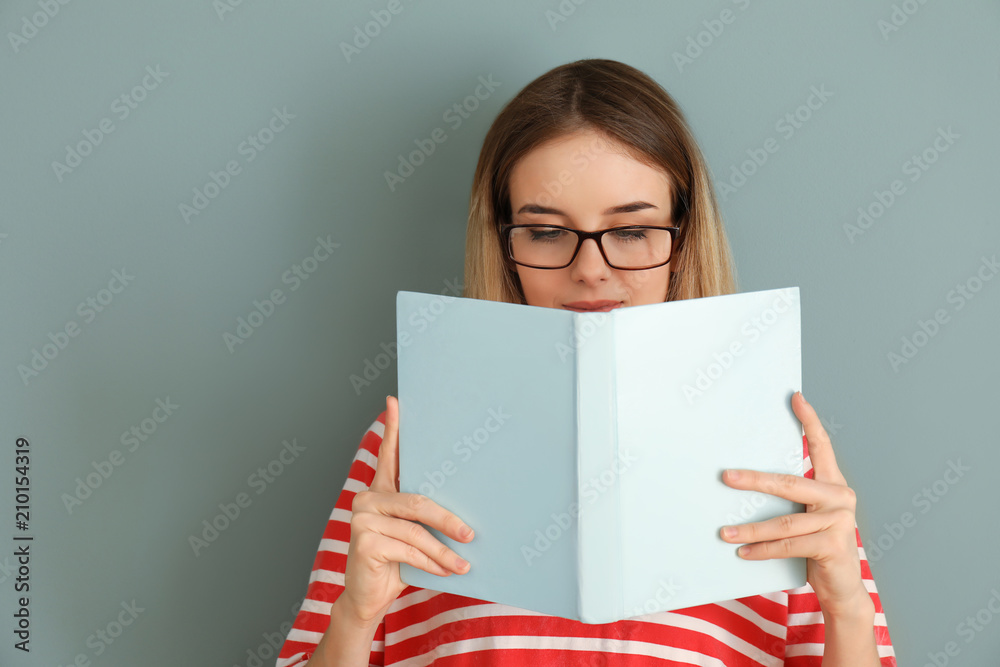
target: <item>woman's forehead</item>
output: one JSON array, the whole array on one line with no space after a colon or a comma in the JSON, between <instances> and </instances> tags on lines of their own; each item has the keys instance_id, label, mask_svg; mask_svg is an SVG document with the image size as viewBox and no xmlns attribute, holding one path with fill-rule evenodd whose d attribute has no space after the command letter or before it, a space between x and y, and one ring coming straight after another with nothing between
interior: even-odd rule
<instances>
[{"instance_id":1,"label":"woman's forehead","mask_svg":"<svg viewBox=\"0 0 1000 667\"><path fill-rule=\"evenodd\" d=\"M527 155L511 173L509 188L512 212L517 213L524 205L533 204L558 209L568 214L566 207L600 211L607 215L632 211L613 211L608 209L639 201L647 202L658 208L669 208L671 197L671 180L665 172L618 153L595 153L588 160L569 159L565 150L543 150Z\"/></svg>"}]
</instances>

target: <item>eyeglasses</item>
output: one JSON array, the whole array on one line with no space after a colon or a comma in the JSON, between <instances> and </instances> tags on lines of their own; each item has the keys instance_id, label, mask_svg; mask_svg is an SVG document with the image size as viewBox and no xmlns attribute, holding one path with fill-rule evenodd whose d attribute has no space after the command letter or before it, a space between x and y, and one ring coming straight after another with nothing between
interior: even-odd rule
<instances>
[{"instance_id":1,"label":"eyeglasses","mask_svg":"<svg viewBox=\"0 0 1000 667\"><path fill-rule=\"evenodd\" d=\"M612 268L626 270L640 270L660 267L669 262L674 241L680 231L680 227L632 226L615 227L595 232L586 232L554 225L519 225L510 224L501 226L502 239L508 257L517 264L533 268L550 269L566 268L574 261L584 240L594 238L606 263Z\"/></svg>"}]
</instances>

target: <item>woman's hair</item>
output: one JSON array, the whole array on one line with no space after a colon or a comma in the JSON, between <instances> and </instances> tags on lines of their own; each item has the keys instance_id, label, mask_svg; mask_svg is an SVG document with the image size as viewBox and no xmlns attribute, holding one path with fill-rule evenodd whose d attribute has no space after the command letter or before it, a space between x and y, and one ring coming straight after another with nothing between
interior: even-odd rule
<instances>
[{"instance_id":1,"label":"woman's hair","mask_svg":"<svg viewBox=\"0 0 1000 667\"><path fill-rule=\"evenodd\" d=\"M676 102L656 81L635 68L613 60L588 58L557 67L536 78L503 107L485 137L472 185L466 243L464 297L514 303L526 303L516 270L501 246L500 225L511 223L509 180L516 163L540 144L580 130L592 130L622 146L630 157L670 175L672 224L680 227L671 262L672 273L666 301L728 294L735 291L735 269L704 158Z\"/></svg>"}]
</instances>

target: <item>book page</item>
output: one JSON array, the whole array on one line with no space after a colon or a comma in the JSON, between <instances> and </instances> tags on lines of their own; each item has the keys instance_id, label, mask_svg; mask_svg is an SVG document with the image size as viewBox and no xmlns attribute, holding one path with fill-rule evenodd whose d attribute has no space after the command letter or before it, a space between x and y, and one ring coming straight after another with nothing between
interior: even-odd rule
<instances>
[{"instance_id":1,"label":"book page","mask_svg":"<svg viewBox=\"0 0 1000 667\"><path fill-rule=\"evenodd\" d=\"M737 546L722 541L718 532L723 525L756 521L802 510L801 506L768 494L730 489L721 480L722 471L729 467L802 474L802 429L789 404L792 394L801 388L800 321L798 287L633 307L616 312L618 447L628 452L631 464L619 480L624 587L623 602L627 615L640 615L801 586L805 583L804 559L745 562L736 555Z\"/></svg>"},{"instance_id":2,"label":"book page","mask_svg":"<svg viewBox=\"0 0 1000 667\"><path fill-rule=\"evenodd\" d=\"M472 542L465 544L430 531L472 565L468 573L443 578L401 563L400 573L405 583L569 618L577 613L577 566L575 380L572 313L553 309L400 291L397 298L397 330L400 415L400 491L425 494L455 513L477 532Z\"/></svg>"}]
</instances>

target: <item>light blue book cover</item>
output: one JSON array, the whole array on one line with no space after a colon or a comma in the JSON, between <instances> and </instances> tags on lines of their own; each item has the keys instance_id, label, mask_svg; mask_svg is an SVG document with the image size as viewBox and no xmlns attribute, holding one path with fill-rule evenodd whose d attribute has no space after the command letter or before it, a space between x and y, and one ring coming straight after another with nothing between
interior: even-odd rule
<instances>
[{"instance_id":1,"label":"light blue book cover","mask_svg":"<svg viewBox=\"0 0 1000 667\"><path fill-rule=\"evenodd\" d=\"M802 475L802 427L789 406L792 394L802 386L799 289L788 288L628 307L604 313L591 313L404 291L397 292L400 492L422 493L458 515L477 532L467 545L430 531L472 564L468 574L443 577L400 563L400 576L408 584L591 623L600 623L803 586L807 580L804 558L744 562L718 534L722 525L757 521L803 510L802 506L768 494L730 489L720 480L724 468L745 468Z\"/></svg>"}]
</instances>

